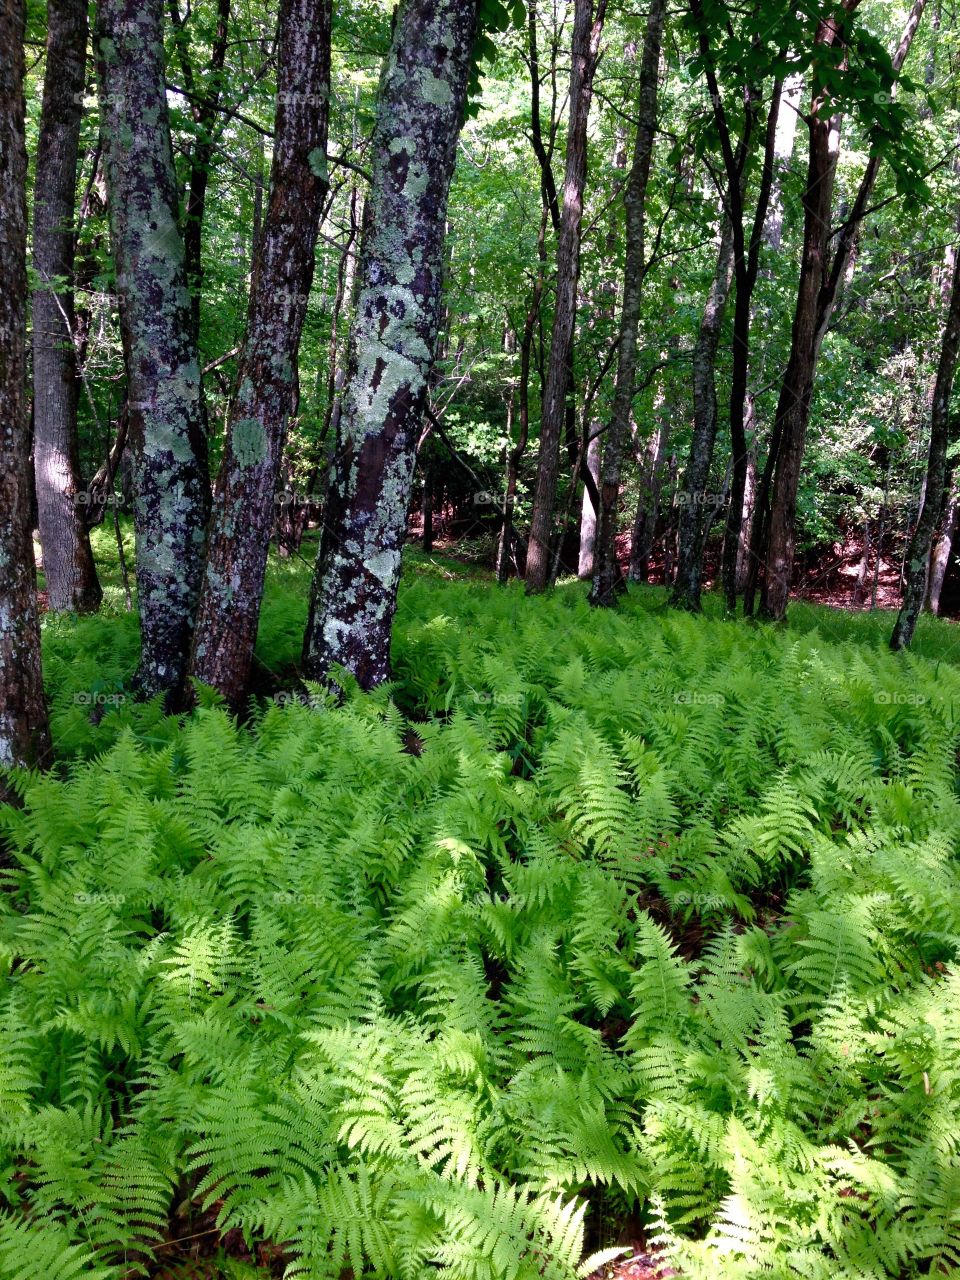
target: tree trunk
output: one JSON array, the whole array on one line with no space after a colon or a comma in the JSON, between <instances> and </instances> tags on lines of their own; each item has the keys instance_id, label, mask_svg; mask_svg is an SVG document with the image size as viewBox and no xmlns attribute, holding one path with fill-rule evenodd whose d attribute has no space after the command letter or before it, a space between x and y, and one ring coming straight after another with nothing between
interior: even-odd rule
<instances>
[{"instance_id":1,"label":"tree trunk","mask_svg":"<svg viewBox=\"0 0 960 1280\"><path fill-rule=\"evenodd\" d=\"M210 501L205 428L197 350L191 335L190 302L178 216L178 198L164 85L162 0L102 0L98 7L96 41L110 222L128 386L137 560L136 567L141 636L141 659L136 682L143 697L164 693L175 703L182 689L202 570L202 556Z\"/></svg>"},{"instance_id":2,"label":"tree trunk","mask_svg":"<svg viewBox=\"0 0 960 1280\"><path fill-rule=\"evenodd\" d=\"M433 552L434 538L433 515L433 469L429 460L424 459L422 473L422 549L424 553L429 554Z\"/></svg>"},{"instance_id":3,"label":"tree trunk","mask_svg":"<svg viewBox=\"0 0 960 1280\"><path fill-rule=\"evenodd\" d=\"M678 536L678 566L671 601L675 606L696 612L700 611L705 533L708 523L705 517L708 498L707 486L712 464L718 424L718 407L716 381L716 357L734 273L734 239L731 221L724 217L716 269L706 303L693 356L693 389L694 425L682 491Z\"/></svg>"},{"instance_id":4,"label":"tree trunk","mask_svg":"<svg viewBox=\"0 0 960 1280\"><path fill-rule=\"evenodd\" d=\"M520 358L518 397L519 435L516 444L508 448L503 507L503 517L496 559L496 575L499 583L505 582L509 572L509 561L516 539L513 517L521 463L528 444L530 417L530 368L534 336L539 320L546 265L545 238L549 209L544 192L537 244L538 266L525 319L523 332L518 345Z\"/></svg>"},{"instance_id":5,"label":"tree trunk","mask_svg":"<svg viewBox=\"0 0 960 1280\"><path fill-rule=\"evenodd\" d=\"M862 550L853 592L852 603L854 608L862 608L866 598L867 582L872 546L872 524L869 518L864 519L862 541Z\"/></svg>"},{"instance_id":6,"label":"tree trunk","mask_svg":"<svg viewBox=\"0 0 960 1280\"><path fill-rule=\"evenodd\" d=\"M757 483L755 406L752 395L748 399L748 421L751 431L751 445L748 451L746 478L741 518L736 570L736 593L742 595L746 581L755 505Z\"/></svg>"},{"instance_id":7,"label":"tree trunk","mask_svg":"<svg viewBox=\"0 0 960 1280\"><path fill-rule=\"evenodd\" d=\"M584 487L582 501L578 566L578 575L581 580L591 580L594 572L595 549L597 525L597 514L588 488ZM600 459L600 440L598 434L592 434L587 447L586 464L595 482L599 487ZM595 433L600 430L600 423L591 423L590 432Z\"/></svg>"},{"instance_id":8,"label":"tree trunk","mask_svg":"<svg viewBox=\"0 0 960 1280\"><path fill-rule=\"evenodd\" d=\"M827 95L818 83L814 87L808 125L810 138L807 177L803 198L805 221L799 283L792 330L791 352L782 384L775 418L771 450L776 447L768 538L761 595L761 614L776 621L785 618L795 544L795 509L816 361L817 304L825 273L835 173L839 150L839 118L824 115ZM838 19L821 21L816 37L817 45L833 45L840 36ZM845 0L845 8L848 12L857 0Z\"/></svg>"},{"instance_id":9,"label":"tree trunk","mask_svg":"<svg viewBox=\"0 0 960 1280\"><path fill-rule=\"evenodd\" d=\"M750 408L748 392L753 295L759 274L761 249L775 172L775 142L782 85L778 79L774 85L767 125L762 172L751 236L746 246L744 259L742 242L735 270L737 284L733 328L733 353L730 400L731 481L722 552L721 573L726 611L734 615L737 604L737 566L741 545L741 523L747 482L748 458L747 420ZM757 110L758 95L748 93L751 110ZM735 246L742 237L735 236Z\"/></svg>"},{"instance_id":10,"label":"tree trunk","mask_svg":"<svg viewBox=\"0 0 960 1280\"><path fill-rule=\"evenodd\" d=\"M907 575L902 606L890 641L891 649L898 650L909 647L927 594L932 544L943 506L947 473L947 452L950 441L950 404L960 347L960 271L955 271L932 405L931 431L923 501L911 541L907 561Z\"/></svg>"},{"instance_id":11,"label":"tree trunk","mask_svg":"<svg viewBox=\"0 0 960 1280\"><path fill-rule=\"evenodd\" d=\"M0 140L0 409L0 767L43 765L49 752L50 741L42 680L35 572L30 521L30 436L25 401L26 194L27 165L24 130L24 8L22 0L5 0L0 10ZM13 796L0 771L0 802Z\"/></svg>"},{"instance_id":12,"label":"tree trunk","mask_svg":"<svg viewBox=\"0 0 960 1280\"><path fill-rule=\"evenodd\" d=\"M804 201L805 217L803 254L790 357L781 390L771 444L776 446L761 595L761 614L779 622L786 616L795 548L796 503L816 368L820 349L853 254L859 227L869 204L879 167L879 158L870 159L853 207L839 236L831 268L827 271L832 198L839 147L839 120L829 121L821 114L827 96L815 86L810 117L810 156ZM922 18L926 0L915 0L900 40L891 60L895 74L900 72ZM841 36L838 18L823 21L817 33L817 44L835 44ZM849 15L860 0L845 0L841 8ZM763 520L765 502L757 511Z\"/></svg>"},{"instance_id":13,"label":"tree trunk","mask_svg":"<svg viewBox=\"0 0 960 1280\"><path fill-rule=\"evenodd\" d=\"M199 99L192 101L194 122L197 133L190 155L190 164L184 214L184 241L186 274L191 296L191 322L194 341L199 343L202 278L202 232L210 170L214 152L214 128L222 92L223 74L227 50L231 0L217 0L217 23L207 71L208 83ZM179 47L187 90L193 89L193 77L184 42ZM177 0L171 0L171 13L179 34L183 25Z\"/></svg>"},{"instance_id":14,"label":"tree trunk","mask_svg":"<svg viewBox=\"0 0 960 1280\"><path fill-rule=\"evenodd\" d=\"M951 489L941 526L940 536L936 540L931 560L930 577L927 603L930 610L934 615L939 615L942 590L950 560L960 512L957 489L955 485Z\"/></svg>"},{"instance_id":15,"label":"tree trunk","mask_svg":"<svg viewBox=\"0 0 960 1280\"><path fill-rule=\"evenodd\" d=\"M87 0L48 0L46 61L34 190L33 267L40 284L33 294L34 461L40 534L49 607L55 611L94 612L102 597L82 505L77 499L82 489L77 436L78 391L73 287L75 190L87 47Z\"/></svg>"},{"instance_id":16,"label":"tree trunk","mask_svg":"<svg viewBox=\"0 0 960 1280\"><path fill-rule=\"evenodd\" d=\"M743 90L745 109L742 136L734 149L700 0L691 0L691 8L698 27L698 41L717 125L726 176L725 208L730 238L730 263L725 263L722 248L714 284L720 304L719 316L711 317L709 304L704 320L707 331L705 349L699 352L694 371L695 400L701 403L691 454L681 511L679 570L672 603L693 610L699 610L703 551L712 520L706 518L704 486L709 475L716 432L716 396L715 375L716 337L710 333L710 322L720 328L729 292L731 267L736 286L729 420L731 448L731 491L724 537L723 580L728 611L736 609L736 556L747 468L746 418L752 297L759 271L759 255L774 176L777 121L782 86L779 80L774 83L767 123L762 172L750 239L745 236L744 205L747 165L760 108L760 92L749 84Z\"/></svg>"},{"instance_id":17,"label":"tree trunk","mask_svg":"<svg viewBox=\"0 0 960 1280\"><path fill-rule=\"evenodd\" d=\"M666 414L657 426L647 448L646 466L642 477L637 507L633 524L628 571L628 582L636 584L648 581L650 555L652 551L656 527L659 516L663 466L669 439L670 417Z\"/></svg>"},{"instance_id":18,"label":"tree trunk","mask_svg":"<svg viewBox=\"0 0 960 1280\"><path fill-rule=\"evenodd\" d=\"M624 196L626 231L623 292L617 353L617 373L607 438L604 445L600 479L600 509L597 515L596 558L591 602L598 605L611 605L625 588L617 555L618 514L623 458L629 436L631 415L636 385L637 350L642 292L646 270L645 253L646 198L656 134L659 66L666 15L666 0L651 0L640 72L638 121L631 167Z\"/></svg>"},{"instance_id":19,"label":"tree trunk","mask_svg":"<svg viewBox=\"0 0 960 1280\"><path fill-rule=\"evenodd\" d=\"M595 15L592 0L575 0L571 53L570 108L564 185L557 250L557 277L553 327L541 416L539 453L526 566L526 586L529 593L542 592L547 586L551 567L550 544L559 467L559 450L567 415L572 373L572 358L580 259L583 195L587 166L587 127L606 4L606 0L598 0Z\"/></svg>"},{"instance_id":20,"label":"tree trunk","mask_svg":"<svg viewBox=\"0 0 960 1280\"><path fill-rule=\"evenodd\" d=\"M346 667L365 689L388 679L390 641L417 441L439 329L446 208L464 110L477 17L477 0L402 0L395 18L392 43L382 78L372 147L373 173L361 267L362 282L351 338L350 369L344 395L338 447L312 592L303 655L305 675L326 680L334 663Z\"/></svg>"},{"instance_id":21,"label":"tree trunk","mask_svg":"<svg viewBox=\"0 0 960 1280\"><path fill-rule=\"evenodd\" d=\"M774 178L771 190L769 215L763 233L766 246L775 252L779 252L782 245L784 211L782 189L783 179L791 164L796 136L803 82L799 74L793 73L782 82L777 112L777 126L774 147Z\"/></svg>"},{"instance_id":22,"label":"tree trunk","mask_svg":"<svg viewBox=\"0 0 960 1280\"><path fill-rule=\"evenodd\" d=\"M233 708L240 707L247 690L259 618L267 556L275 513L274 498L288 421L296 397L298 348L314 269L314 253L327 182L326 157L329 97L331 0L281 0L277 110L269 202L263 232L257 246L244 345L239 362L238 389L231 406L226 447L217 482L217 502L211 526L190 668L191 676L218 689Z\"/></svg>"}]
</instances>

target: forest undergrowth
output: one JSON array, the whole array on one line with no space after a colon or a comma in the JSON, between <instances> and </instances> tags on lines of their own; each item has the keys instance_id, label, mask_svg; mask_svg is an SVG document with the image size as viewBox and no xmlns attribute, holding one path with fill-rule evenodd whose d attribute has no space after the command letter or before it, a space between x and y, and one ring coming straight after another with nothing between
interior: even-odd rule
<instances>
[{"instance_id":1,"label":"forest undergrowth","mask_svg":"<svg viewBox=\"0 0 960 1280\"><path fill-rule=\"evenodd\" d=\"M78 620L48 619L43 642L59 768L20 780L24 807L1 816L8 852L0 910L0 1140L3 1156L0 1275L5 1280L116 1280L162 1273L163 1243L203 1218L291 1279L370 1275L399 1280L573 1280L632 1233L682 1277L902 1278L951 1274L960 1264L960 894L957 777L960 689L956 630L924 619L911 654L886 651L889 618L795 606L785 630L674 613L655 590L633 592L616 611L591 610L578 583L533 600L437 561L413 556L400 591L390 684L369 695L349 687L343 704L289 681L305 613L304 567L296 560L273 564L259 638L263 696L239 727L207 694L191 717L175 719L128 699L124 682L136 662L137 626L108 591L108 613ZM255 1274L235 1261L223 1276Z\"/></svg>"}]
</instances>

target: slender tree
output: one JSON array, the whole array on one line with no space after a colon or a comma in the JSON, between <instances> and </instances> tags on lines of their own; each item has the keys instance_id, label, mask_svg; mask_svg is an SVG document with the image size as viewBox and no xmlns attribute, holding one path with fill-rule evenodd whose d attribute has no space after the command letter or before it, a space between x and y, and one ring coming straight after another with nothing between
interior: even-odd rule
<instances>
[{"instance_id":1,"label":"slender tree","mask_svg":"<svg viewBox=\"0 0 960 1280\"><path fill-rule=\"evenodd\" d=\"M907 574L903 600L890 642L890 647L896 651L910 646L927 593L933 542L944 504L947 475L947 452L950 441L950 404L960 350L960 272L955 270L931 409L931 433L921 508L911 540L907 558Z\"/></svg>"},{"instance_id":2,"label":"slender tree","mask_svg":"<svg viewBox=\"0 0 960 1280\"><path fill-rule=\"evenodd\" d=\"M671 600L674 605L695 612L700 610L704 551L708 522L705 518L708 498L708 485L718 427L718 399L716 369L717 355L734 274L734 240L732 222L725 216L722 225L716 266L702 315L693 355L693 392L694 424L682 488L678 495L680 506L678 529L678 564Z\"/></svg>"},{"instance_id":3,"label":"slender tree","mask_svg":"<svg viewBox=\"0 0 960 1280\"><path fill-rule=\"evenodd\" d=\"M802 258L789 361L783 378L771 441L770 480L761 486L757 503L758 528L754 541L757 565L764 564L760 606L762 615L778 622L785 617L792 576L795 541L796 504L816 369L821 346L835 307L840 287L850 267L861 223L867 211L880 164L880 156L870 158L852 210L842 226L832 261L829 256L831 206L839 149L840 118L827 114L829 95L816 77L808 123L810 143L807 179L803 201L805 216ZM894 74L900 74L925 10L926 0L915 0L891 60ZM839 14L821 22L816 35L817 46L828 47L842 42L844 24L861 0L844 0ZM760 545L767 508L767 486L770 490L765 549L760 556Z\"/></svg>"},{"instance_id":4,"label":"slender tree","mask_svg":"<svg viewBox=\"0 0 960 1280\"><path fill-rule=\"evenodd\" d=\"M198 356L192 332L183 242L178 225L178 201L164 80L162 0L100 0L95 37L111 232L128 387L129 427L135 495L136 569L142 653L137 682L143 696L164 692L176 700L182 688L201 577L210 497L207 470L207 451Z\"/></svg>"},{"instance_id":5,"label":"slender tree","mask_svg":"<svg viewBox=\"0 0 960 1280\"><path fill-rule=\"evenodd\" d=\"M77 421L78 390L74 306L75 193L88 34L86 0L48 0L46 59L34 188L33 265L38 284L32 298L34 416L34 460L39 528L49 607L55 611L89 612L98 609L102 596L91 548L83 503L77 501L82 487L78 452Z\"/></svg>"},{"instance_id":6,"label":"slender tree","mask_svg":"<svg viewBox=\"0 0 960 1280\"><path fill-rule=\"evenodd\" d=\"M0 64L0 801L12 798L2 768L43 764L49 750L49 734L42 682L35 572L30 523L30 441L24 394L25 362L26 232L26 157L24 133L24 0L4 0L0 7L0 47L4 52Z\"/></svg>"},{"instance_id":7,"label":"slender tree","mask_svg":"<svg viewBox=\"0 0 960 1280\"><path fill-rule=\"evenodd\" d=\"M570 104L564 181L557 247L556 293L550 351L543 396L538 462L526 566L526 589L532 593L546 590L551 570L550 545L560 461L560 443L567 423L580 262L583 198L587 167L587 127L607 0L582 0L574 0L574 17L571 50Z\"/></svg>"},{"instance_id":8,"label":"slender tree","mask_svg":"<svg viewBox=\"0 0 960 1280\"><path fill-rule=\"evenodd\" d=\"M643 284L646 271L645 250L646 200L656 132L659 70L667 0L651 0L640 71L638 120L632 160L624 197L626 216L626 240L623 290L617 351L617 372L607 437L603 447L599 488L600 497L595 544L592 602L599 605L611 605L625 587L617 556L618 510L623 459L629 437L631 414L636 386L638 337Z\"/></svg>"},{"instance_id":9,"label":"slender tree","mask_svg":"<svg viewBox=\"0 0 960 1280\"><path fill-rule=\"evenodd\" d=\"M176 46L196 129L196 137L191 148L184 221L185 268L191 295L191 322L194 340L199 342L201 297L203 280L202 247L204 214L215 143L215 125L222 95L230 19L230 0L217 0L216 23L204 85L198 93L189 56L184 21L180 13L178 0L170 0L171 18L177 30Z\"/></svg>"},{"instance_id":10,"label":"slender tree","mask_svg":"<svg viewBox=\"0 0 960 1280\"><path fill-rule=\"evenodd\" d=\"M478 0L402 0L395 16L392 41L381 81L373 143L373 174L362 255L360 292L351 337L351 355L336 455L304 642L303 669L310 678L325 679L335 663L348 668L363 687L371 687L388 678L390 640L417 442L440 324L443 249L447 202L465 104L477 20Z\"/></svg>"},{"instance_id":11,"label":"slender tree","mask_svg":"<svg viewBox=\"0 0 960 1280\"><path fill-rule=\"evenodd\" d=\"M238 389L231 405L227 441L217 483L217 503L212 520L190 667L191 676L217 688L235 708L246 693L256 636L269 543L276 513L275 498L288 421L297 391L297 356L314 266L314 253L325 195L328 188L326 156L329 111L331 0L280 0L278 96L269 202L264 227L256 248L245 341L239 364Z\"/></svg>"}]
</instances>

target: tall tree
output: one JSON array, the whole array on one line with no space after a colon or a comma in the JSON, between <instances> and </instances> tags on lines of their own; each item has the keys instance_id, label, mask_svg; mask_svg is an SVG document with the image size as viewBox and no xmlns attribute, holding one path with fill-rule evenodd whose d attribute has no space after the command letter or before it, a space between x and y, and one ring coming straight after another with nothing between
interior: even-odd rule
<instances>
[{"instance_id":1,"label":"tall tree","mask_svg":"<svg viewBox=\"0 0 960 1280\"><path fill-rule=\"evenodd\" d=\"M201 296L203 283L202 244L204 215L215 144L215 125L222 95L230 19L230 0L217 0L216 22L204 86L198 93L188 51L187 35L177 0L170 0L170 14L177 31L176 45L184 80L184 87L189 94L196 135L191 151L184 215L185 268L191 295L191 321L194 340L199 341Z\"/></svg>"},{"instance_id":2,"label":"tall tree","mask_svg":"<svg viewBox=\"0 0 960 1280\"><path fill-rule=\"evenodd\" d=\"M542 592L548 584L551 568L550 545L560 461L559 449L568 413L580 262L583 198L587 167L587 128L607 0L586 0L574 0L574 17L571 50L570 100L564 181L557 246L556 292L550 351L543 396L537 474L526 565L526 587L529 592Z\"/></svg>"},{"instance_id":3,"label":"tall tree","mask_svg":"<svg viewBox=\"0 0 960 1280\"><path fill-rule=\"evenodd\" d=\"M4 0L0 8L0 47L5 52L0 60L0 767L42 764L50 744L42 681L35 573L30 523L30 441L24 394L25 364L26 230L26 157L24 133L24 0ZM0 801L11 797L0 772Z\"/></svg>"},{"instance_id":4,"label":"tall tree","mask_svg":"<svg viewBox=\"0 0 960 1280\"><path fill-rule=\"evenodd\" d=\"M807 178L803 200L805 217L802 258L789 361L783 378L771 441L769 515L766 519L766 545L755 563L764 565L760 607L763 615L778 622L785 617L792 575L796 536L796 503L815 376L820 349L855 248L857 235L867 210L880 165L879 153L870 158L851 212L841 229L832 261L829 256L831 208L839 149L840 118L829 114L829 95L821 78L815 74L809 122L810 145ZM842 46L846 21L861 0L844 0L838 14L820 23L815 42L821 48ZM922 18L927 0L914 0L903 33L891 59L894 76L901 71ZM758 552L767 510L767 484L761 484L757 507L758 526L753 540Z\"/></svg>"},{"instance_id":5,"label":"tall tree","mask_svg":"<svg viewBox=\"0 0 960 1280\"><path fill-rule=\"evenodd\" d=\"M363 687L371 687L388 678L389 649L417 440L439 331L444 237L448 194L464 112L478 12L478 0L401 0L380 86L373 143L373 171L362 255L361 284L351 338L351 355L338 443L304 643L303 668L310 678L325 679L334 663L347 667Z\"/></svg>"},{"instance_id":6,"label":"tall tree","mask_svg":"<svg viewBox=\"0 0 960 1280\"><path fill-rule=\"evenodd\" d=\"M205 427L197 347L193 337L183 241L178 226L178 198L164 82L162 0L101 0L97 12L96 46L110 223L128 387L129 431L135 486L134 519L137 547L136 567L142 655L136 683L146 697L163 692L176 699L182 690L202 571L204 542L210 503Z\"/></svg>"},{"instance_id":7,"label":"tall tree","mask_svg":"<svg viewBox=\"0 0 960 1280\"><path fill-rule=\"evenodd\" d=\"M288 423L297 390L298 350L314 268L314 253L328 183L326 157L329 112L331 0L280 0L278 92L269 202L263 230L256 247L245 341L239 364L238 388L231 405L227 442L219 474L190 667L190 675L217 688L233 706L238 706L246 693L257 629L269 543L276 512L274 500Z\"/></svg>"},{"instance_id":8,"label":"tall tree","mask_svg":"<svg viewBox=\"0 0 960 1280\"><path fill-rule=\"evenodd\" d=\"M646 271L645 250L646 200L656 132L659 70L667 0L651 0L640 71L638 120L632 160L625 191L626 237L623 292L617 350L617 372L607 437L603 447L599 488L600 498L595 543L592 603L609 606L625 588L617 556L618 510L623 459L629 437L637 371L637 349L643 284Z\"/></svg>"},{"instance_id":9,"label":"tall tree","mask_svg":"<svg viewBox=\"0 0 960 1280\"><path fill-rule=\"evenodd\" d=\"M960 350L960 269L954 275L931 409L931 433L922 502L907 556L907 574L903 600L890 642L891 648L897 651L910 646L926 596L934 536L943 510L947 477L947 452L950 441L950 404Z\"/></svg>"},{"instance_id":10,"label":"tall tree","mask_svg":"<svg viewBox=\"0 0 960 1280\"><path fill-rule=\"evenodd\" d=\"M678 564L671 600L674 605L695 612L700 610L704 550L709 522L706 517L708 486L718 428L717 355L734 274L734 239L732 222L725 215L722 225L716 266L704 308L693 353L693 390L694 424L681 493L678 526Z\"/></svg>"},{"instance_id":11,"label":"tall tree","mask_svg":"<svg viewBox=\"0 0 960 1280\"><path fill-rule=\"evenodd\" d=\"M75 244L75 193L88 34L86 0L48 0L46 59L34 188L33 265L39 284L32 298L34 417L34 452L38 519L49 607L56 611L88 612L98 609L102 594L95 567L83 505L76 500L81 487L77 431L78 392L73 284Z\"/></svg>"},{"instance_id":12,"label":"tall tree","mask_svg":"<svg viewBox=\"0 0 960 1280\"><path fill-rule=\"evenodd\" d=\"M806 182L803 195L804 227L800 272L788 364L782 381L771 445L775 458L772 505L761 598L761 613L775 620L784 618L790 583L795 540L795 509L816 361L817 304L826 273L834 183L839 152L840 118L830 112L831 99L824 84L823 73L815 71L808 119L809 151ZM815 38L816 47L828 49L843 42L843 25L861 0L844 0L840 13L820 21Z\"/></svg>"}]
</instances>

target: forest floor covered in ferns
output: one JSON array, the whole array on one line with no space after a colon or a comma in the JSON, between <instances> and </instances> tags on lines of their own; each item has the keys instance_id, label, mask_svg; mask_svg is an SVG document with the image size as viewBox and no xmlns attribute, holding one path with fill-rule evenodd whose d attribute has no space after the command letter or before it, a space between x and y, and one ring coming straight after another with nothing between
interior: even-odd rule
<instances>
[{"instance_id":1,"label":"forest floor covered in ferns","mask_svg":"<svg viewBox=\"0 0 960 1280\"><path fill-rule=\"evenodd\" d=\"M260 698L240 727L207 696L193 716L176 720L126 698L139 637L116 584L100 617L45 620L44 649L59 767L22 783L24 807L1 818L9 852L0 907L0 1140L3 1156L0 1280L369 1275L401 1280L571 1280L607 1249L652 1250L666 1273L699 1278L944 1276L960 1266L960 882L957 863L960 658L956 629L924 618L911 654L887 652L888 615L852 615L796 604L784 630L672 612L656 589L633 591L616 611L592 611L578 582L536 600L447 561L410 555L396 620L392 686L334 702L292 683L306 607L310 552L272 565L258 647Z\"/></svg>"}]
</instances>

